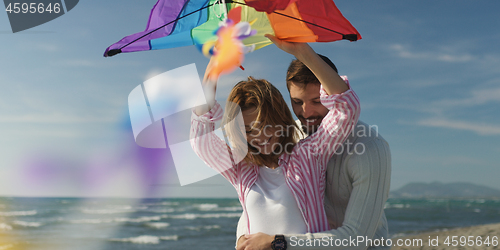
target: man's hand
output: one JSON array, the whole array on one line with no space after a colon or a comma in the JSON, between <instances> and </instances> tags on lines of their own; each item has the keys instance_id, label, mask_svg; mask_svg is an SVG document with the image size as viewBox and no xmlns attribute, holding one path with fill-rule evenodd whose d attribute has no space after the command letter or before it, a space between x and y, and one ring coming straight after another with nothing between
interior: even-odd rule
<instances>
[{"instance_id":1,"label":"man's hand","mask_svg":"<svg viewBox=\"0 0 500 250\"><path fill-rule=\"evenodd\" d=\"M243 235L241 236L240 236L237 242L236 249L239 250L244 250L247 243L245 243L247 239L246 236L247 235Z\"/></svg>"},{"instance_id":2,"label":"man's hand","mask_svg":"<svg viewBox=\"0 0 500 250\"><path fill-rule=\"evenodd\" d=\"M316 52L306 43L302 43L288 42L281 40L274 36L269 34L264 35L273 42L277 47L286 52L293 55L300 61L306 65L313 73L317 78L325 90L329 95L343 93L349 89L343 80L326 62L322 60Z\"/></svg>"},{"instance_id":3,"label":"man's hand","mask_svg":"<svg viewBox=\"0 0 500 250\"><path fill-rule=\"evenodd\" d=\"M266 37L272 41L277 47L286 52L295 56L299 61L304 61L302 60L307 59L303 57L311 54L315 54L315 53L310 46L306 43L287 42L279 39L273 35L267 34L264 36Z\"/></svg>"},{"instance_id":4,"label":"man's hand","mask_svg":"<svg viewBox=\"0 0 500 250\"><path fill-rule=\"evenodd\" d=\"M259 233L248 235L241 236L238 240L237 245L237 250L271 250L271 244L274 239L274 235L270 235L263 233L259 232Z\"/></svg>"}]
</instances>

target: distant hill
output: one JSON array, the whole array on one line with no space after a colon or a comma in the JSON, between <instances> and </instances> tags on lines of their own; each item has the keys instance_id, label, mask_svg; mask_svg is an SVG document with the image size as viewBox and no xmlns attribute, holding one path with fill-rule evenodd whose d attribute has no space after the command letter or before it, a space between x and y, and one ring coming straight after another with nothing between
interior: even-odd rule
<instances>
[{"instance_id":1,"label":"distant hill","mask_svg":"<svg viewBox=\"0 0 500 250\"><path fill-rule=\"evenodd\" d=\"M458 182L445 184L440 182L425 183L419 182L410 183L397 190L390 192L390 197L393 198L500 198L500 190L491 188L490 187L463 182Z\"/></svg>"}]
</instances>

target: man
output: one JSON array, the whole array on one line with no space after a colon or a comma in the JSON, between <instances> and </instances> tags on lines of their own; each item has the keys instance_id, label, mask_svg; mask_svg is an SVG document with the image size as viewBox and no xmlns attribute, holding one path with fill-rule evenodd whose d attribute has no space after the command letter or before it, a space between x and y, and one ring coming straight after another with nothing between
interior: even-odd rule
<instances>
[{"instance_id":1,"label":"man","mask_svg":"<svg viewBox=\"0 0 500 250\"><path fill-rule=\"evenodd\" d=\"M391 159L389 145L378 133L376 127L370 126L360 121L356 125L347 140L336 152L328 164L324 202L324 206L331 230L323 232L303 235L269 235L262 233L247 235L247 219L242 217L238 223L237 242L237 250L274 249L324 249L338 246L344 249L387 249L388 230L386 217L383 211L389 192L391 168ZM309 135L314 132L329 110L320 103L320 83L313 73L301 61L295 60L289 66L287 74L287 84L293 109L305 133ZM286 43L271 36L267 36L280 48L288 53L291 43ZM327 57L319 56L331 67L337 72L335 65Z\"/></svg>"}]
</instances>

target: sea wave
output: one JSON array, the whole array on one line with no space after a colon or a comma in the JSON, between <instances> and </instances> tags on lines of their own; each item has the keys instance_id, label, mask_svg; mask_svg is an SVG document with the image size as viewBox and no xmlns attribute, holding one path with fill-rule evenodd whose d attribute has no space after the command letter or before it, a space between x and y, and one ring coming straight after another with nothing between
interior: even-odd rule
<instances>
[{"instance_id":1,"label":"sea wave","mask_svg":"<svg viewBox=\"0 0 500 250\"><path fill-rule=\"evenodd\" d=\"M169 206L177 206L181 203L177 202L161 202L160 205Z\"/></svg>"},{"instance_id":2,"label":"sea wave","mask_svg":"<svg viewBox=\"0 0 500 250\"><path fill-rule=\"evenodd\" d=\"M145 211L145 212L158 213L170 213L175 212L175 209L173 208L150 208L146 210Z\"/></svg>"},{"instance_id":3,"label":"sea wave","mask_svg":"<svg viewBox=\"0 0 500 250\"><path fill-rule=\"evenodd\" d=\"M163 240L173 240L177 241L178 239L178 235L173 235L169 236L160 236L160 239Z\"/></svg>"},{"instance_id":4,"label":"sea wave","mask_svg":"<svg viewBox=\"0 0 500 250\"><path fill-rule=\"evenodd\" d=\"M34 227L36 228L41 226L42 224L37 222L33 222L19 221L14 221L13 224L25 227Z\"/></svg>"},{"instance_id":5,"label":"sea wave","mask_svg":"<svg viewBox=\"0 0 500 250\"><path fill-rule=\"evenodd\" d=\"M146 226L157 229L167 228L166 227L170 226L170 224L165 222L153 222L149 223L146 223Z\"/></svg>"},{"instance_id":6,"label":"sea wave","mask_svg":"<svg viewBox=\"0 0 500 250\"><path fill-rule=\"evenodd\" d=\"M395 208L399 209L408 208L410 207L410 204L390 204L386 203L384 208L386 209L389 208Z\"/></svg>"},{"instance_id":7,"label":"sea wave","mask_svg":"<svg viewBox=\"0 0 500 250\"><path fill-rule=\"evenodd\" d=\"M207 211L214 210L218 208L218 204L208 203L204 203L206 204L195 204L194 207L196 207L200 210L203 211Z\"/></svg>"},{"instance_id":8,"label":"sea wave","mask_svg":"<svg viewBox=\"0 0 500 250\"><path fill-rule=\"evenodd\" d=\"M243 210L241 206L235 206L233 207L223 207L216 209L219 211L241 211Z\"/></svg>"},{"instance_id":9,"label":"sea wave","mask_svg":"<svg viewBox=\"0 0 500 250\"><path fill-rule=\"evenodd\" d=\"M161 240L177 240L178 236L177 235L165 236L158 236L144 235L140 235L142 236L126 238L110 239L110 241L123 242L128 242L136 244L159 244Z\"/></svg>"},{"instance_id":10,"label":"sea wave","mask_svg":"<svg viewBox=\"0 0 500 250\"><path fill-rule=\"evenodd\" d=\"M220 229L220 225L209 225L207 226L187 226L186 229L197 231L199 231L203 229L204 230Z\"/></svg>"},{"instance_id":11,"label":"sea wave","mask_svg":"<svg viewBox=\"0 0 500 250\"><path fill-rule=\"evenodd\" d=\"M75 224L98 224L111 223L116 222L112 219L80 219L76 220L71 220L68 222Z\"/></svg>"},{"instance_id":12,"label":"sea wave","mask_svg":"<svg viewBox=\"0 0 500 250\"><path fill-rule=\"evenodd\" d=\"M127 213L132 213L137 211L131 210L122 210L104 209L83 209L82 212L86 214L110 214Z\"/></svg>"},{"instance_id":13,"label":"sea wave","mask_svg":"<svg viewBox=\"0 0 500 250\"><path fill-rule=\"evenodd\" d=\"M191 219L189 220L200 218L229 218L240 217L241 215L241 213L218 213L204 214L200 214L187 213L187 214L169 215L165 215L161 216L164 218L183 219Z\"/></svg>"},{"instance_id":14,"label":"sea wave","mask_svg":"<svg viewBox=\"0 0 500 250\"><path fill-rule=\"evenodd\" d=\"M8 217L15 216L27 216L36 215L37 213L37 211L35 210L32 210L28 211L18 211L4 212L0 212L0 216Z\"/></svg>"},{"instance_id":15,"label":"sea wave","mask_svg":"<svg viewBox=\"0 0 500 250\"><path fill-rule=\"evenodd\" d=\"M223 207L219 207L219 205L218 204L210 203L205 203L203 204L198 204L194 205L194 207L201 211L242 211L242 207L241 206Z\"/></svg>"},{"instance_id":16,"label":"sea wave","mask_svg":"<svg viewBox=\"0 0 500 250\"><path fill-rule=\"evenodd\" d=\"M151 216L147 217L129 218L119 218L99 219L86 219L70 220L70 223L79 224L96 224L115 223L121 223L125 222L140 223L152 221L158 221L162 219L162 217L160 216Z\"/></svg>"},{"instance_id":17,"label":"sea wave","mask_svg":"<svg viewBox=\"0 0 500 250\"><path fill-rule=\"evenodd\" d=\"M165 201L163 202L156 202L142 203L143 205L150 206L177 206L181 203L177 202L169 202Z\"/></svg>"},{"instance_id":18,"label":"sea wave","mask_svg":"<svg viewBox=\"0 0 500 250\"><path fill-rule=\"evenodd\" d=\"M128 222L139 223L153 221L158 221L162 219L161 216L144 216L146 217L132 218L115 218L115 221L120 222Z\"/></svg>"},{"instance_id":19,"label":"sea wave","mask_svg":"<svg viewBox=\"0 0 500 250\"><path fill-rule=\"evenodd\" d=\"M13 229L13 227L5 223L0 223L0 231L9 231Z\"/></svg>"}]
</instances>

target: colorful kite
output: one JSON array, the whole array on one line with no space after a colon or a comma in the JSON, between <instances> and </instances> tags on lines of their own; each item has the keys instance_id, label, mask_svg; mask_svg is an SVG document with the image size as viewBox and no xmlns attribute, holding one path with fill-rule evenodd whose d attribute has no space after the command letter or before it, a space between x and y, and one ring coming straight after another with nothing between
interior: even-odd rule
<instances>
[{"instance_id":1,"label":"colorful kite","mask_svg":"<svg viewBox=\"0 0 500 250\"><path fill-rule=\"evenodd\" d=\"M254 50L256 45L246 46L241 41L256 34L257 31L251 29L251 24L247 22L240 22L241 18L241 6L233 9L228 13L228 17L214 33L217 35L217 40L209 41L201 46L201 50L206 57L213 57L212 65L206 74L212 80L216 81L219 75L223 73L225 74L229 73L242 64L245 54ZM256 21L255 19L252 23Z\"/></svg>"},{"instance_id":2,"label":"colorful kite","mask_svg":"<svg viewBox=\"0 0 500 250\"><path fill-rule=\"evenodd\" d=\"M151 12L146 30L126 37L106 49L104 57L113 56L120 53L171 48L192 45L198 42L203 44L216 38L214 31L219 27L219 23L225 20L227 11L239 6L242 7L241 22L249 22L256 20L252 25L252 29L258 30L256 34L243 40L244 45L254 45L256 50L272 43L263 35L271 34L283 40L291 42L330 42L344 39L354 41L361 39L360 34L341 13L337 8L332 0L200 0L158 0Z\"/></svg>"}]
</instances>

